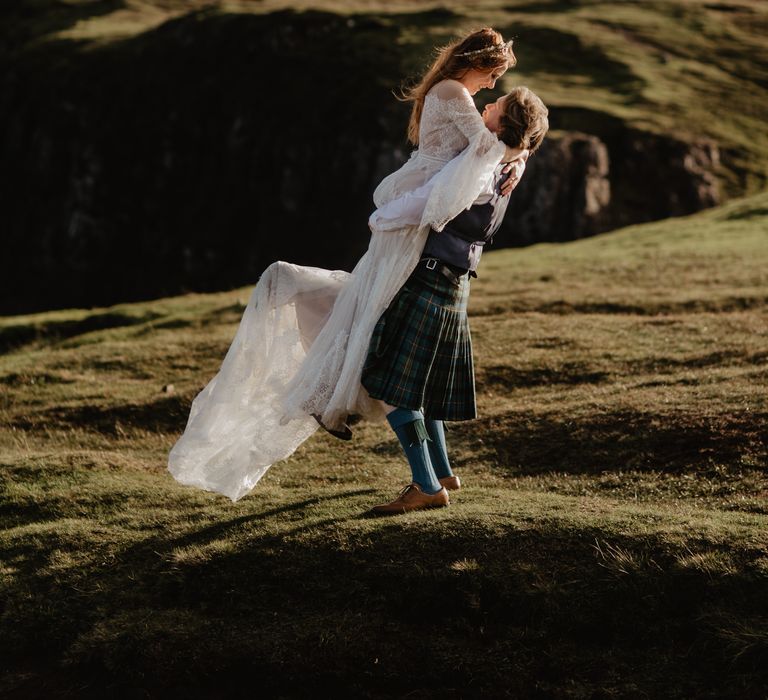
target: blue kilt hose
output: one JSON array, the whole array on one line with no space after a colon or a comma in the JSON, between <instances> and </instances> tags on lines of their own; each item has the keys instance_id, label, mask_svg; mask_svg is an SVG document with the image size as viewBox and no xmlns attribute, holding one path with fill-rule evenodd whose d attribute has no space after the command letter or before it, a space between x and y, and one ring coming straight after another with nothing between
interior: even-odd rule
<instances>
[{"instance_id":1,"label":"blue kilt hose","mask_svg":"<svg viewBox=\"0 0 768 700\"><path fill-rule=\"evenodd\" d=\"M456 421L476 418L475 387L471 340L466 310L470 286L468 273L462 274L451 280L437 268L428 270L422 260L379 319L373 332L362 374L362 384L372 398L379 399L393 406L414 410L421 409L428 419Z\"/></svg>"}]
</instances>

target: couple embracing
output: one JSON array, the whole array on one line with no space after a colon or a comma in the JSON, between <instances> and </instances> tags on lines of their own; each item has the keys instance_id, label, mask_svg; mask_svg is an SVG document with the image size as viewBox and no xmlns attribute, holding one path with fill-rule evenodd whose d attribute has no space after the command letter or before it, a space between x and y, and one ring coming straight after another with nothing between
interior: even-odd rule
<instances>
[{"instance_id":1,"label":"couple embracing","mask_svg":"<svg viewBox=\"0 0 768 700\"><path fill-rule=\"evenodd\" d=\"M413 105L407 136L417 148L404 166L384 179L373 194L377 209L369 219L370 246L351 273L276 262L265 270L253 292L220 371L194 400L185 432L169 454L169 469L178 481L239 499L252 489L271 464L287 457L321 426L339 438L350 439L349 416L388 421L397 436L411 469L411 481L392 502L372 507L372 514L385 515L449 505L448 491L461 487L448 458L442 421L473 419L476 415L471 342L466 311L469 287L483 248L501 224L510 193L522 177L527 158L538 148L548 129L547 110L539 98L524 86L516 88L478 112L471 97L483 88L490 88L516 60L510 43L487 27L443 47L422 80L404 95Z\"/></svg>"}]
</instances>

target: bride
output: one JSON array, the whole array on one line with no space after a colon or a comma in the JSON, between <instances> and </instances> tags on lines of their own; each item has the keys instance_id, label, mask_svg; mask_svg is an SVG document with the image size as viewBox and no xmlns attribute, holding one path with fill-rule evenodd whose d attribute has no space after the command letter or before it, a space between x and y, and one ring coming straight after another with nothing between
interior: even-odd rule
<instances>
[{"instance_id":1,"label":"bride","mask_svg":"<svg viewBox=\"0 0 768 700\"><path fill-rule=\"evenodd\" d=\"M401 168L383 180L373 194L377 208L408 195L429 182L431 188L419 223L379 231L373 224L369 247L351 273L276 262L265 270L252 294L235 337L218 373L193 401L185 432L170 452L169 469L178 482L221 493L235 501L248 493L272 464L288 457L321 425L333 431L345 432L347 417L354 414L373 420L384 419L384 404L369 397L361 383L361 375L375 324L416 266L431 228L440 232L446 223L471 205L492 177L498 165L520 156L521 150L508 147L487 129L471 98L480 88L492 88L499 77L516 62L511 46L498 32L486 27L442 48L424 77L405 97L414 103L407 136L418 148ZM510 177L506 194L517 179Z\"/></svg>"}]
</instances>

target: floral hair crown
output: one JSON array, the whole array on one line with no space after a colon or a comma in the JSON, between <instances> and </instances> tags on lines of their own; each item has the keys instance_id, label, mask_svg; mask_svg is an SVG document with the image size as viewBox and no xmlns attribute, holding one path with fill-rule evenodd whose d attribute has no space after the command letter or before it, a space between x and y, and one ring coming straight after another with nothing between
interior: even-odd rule
<instances>
[{"instance_id":1,"label":"floral hair crown","mask_svg":"<svg viewBox=\"0 0 768 700\"><path fill-rule=\"evenodd\" d=\"M454 54L454 56L461 57L477 56L483 54L487 54L499 52L506 54L512 49L513 41L512 39L502 44L494 44L481 49Z\"/></svg>"}]
</instances>

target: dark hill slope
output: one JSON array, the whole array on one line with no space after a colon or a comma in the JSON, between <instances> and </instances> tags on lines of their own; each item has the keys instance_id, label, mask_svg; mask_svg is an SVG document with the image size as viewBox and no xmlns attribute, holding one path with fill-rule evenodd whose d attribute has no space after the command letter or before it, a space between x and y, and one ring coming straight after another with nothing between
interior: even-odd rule
<instances>
[{"instance_id":1,"label":"dark hill slope","mask_svg":"<svg viewBox=\"0 0 768 700\"><path fill-rule=\"evenodd\" d=\"M188 14L196 3L99 0L66 4L18 0L2 5L0 52L8 68L0 82L0 219L5 254L0 262L0 311L7 313L156 297L186 290L215 290L252 282L266 265L279 258L332 267L351 267L367 244L367 221L374 184L408 155L403 136L408 109L395 101L389 91L422 68L432 46L472 25L493 24L514 38L520 64L506 75L499 90L526 82L550 105L554 131L517 192L499 242L503 245L574 239L627 224L690 213L737 194L765 187L768 146L765 88L768 62L763 38L768 15L760 3L737 2L703 5L682 2L628 3L597 2L484 4L450 3L447 9L424 11L425 4L315 3L330 12L274 12L281 4L222 6Z\"/></svg>"}]
</instances>

